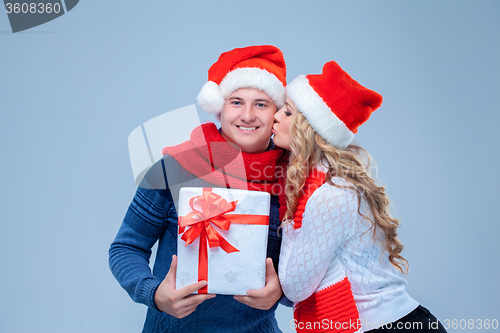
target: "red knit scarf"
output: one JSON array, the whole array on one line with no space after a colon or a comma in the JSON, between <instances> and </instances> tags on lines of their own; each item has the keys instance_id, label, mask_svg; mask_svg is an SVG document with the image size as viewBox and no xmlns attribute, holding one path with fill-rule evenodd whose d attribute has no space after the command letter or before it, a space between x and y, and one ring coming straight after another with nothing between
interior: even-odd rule
<instances>
[{"instance_id":1,"label":"red knit scarf","mask_svg":"<svg viewBox=\"0 0 500 333\"><path fill-rule=\"evenodd\" d=\"M243 152L232 144L227 142L213 123L206 123L194 129L191 134L190 140L176 146L163 148L162 154L172 156L185 170L210 183L220 187L258 191L264 191L280 197L280 206L286 201L284 193L284 179L286 175L286 167L287 163L282 148L258 153L247 153Z\"/></svg>"},{"instance_id":2,"label":"red knit scarf","mask_svg":"<svg viewBox=\"0 0 500 333\"><path fill-rule=\"evenodd\" d=\"M325 177L325 173L320 171L316 169L312 169L310 173L306 179L304 186L302 190L302 193L298 199L297 209L294 215L294 228L297 229L302 226L302 216L304 212L306 204L313 192L326 182Z\"/></svg>"}]
</instances>

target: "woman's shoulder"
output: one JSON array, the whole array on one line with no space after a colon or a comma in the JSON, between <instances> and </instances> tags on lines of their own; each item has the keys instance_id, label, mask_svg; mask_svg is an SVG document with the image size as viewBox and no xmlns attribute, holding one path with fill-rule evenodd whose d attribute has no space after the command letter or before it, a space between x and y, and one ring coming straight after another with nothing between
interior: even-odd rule
<instances>
[{"instance_id":1,"label":"woman's shoulder","mask_svg":"<svg viewBox=\"0 0 500 333\"><path fill-rule=\"evenodd\" d=\"M332 227L341 226L342 232L349 230L359 221L360 214L358 214L359 200L357 193L351 183L339 177L333 177L331 180L333 184L326 182L313 192L306 204L303 215L306 220L303 224L312 226L322 224L327 224ZM308 222L312 220L314 224Z\"/></svg>"},{"instance_id":2,"label":"woman's shoulder","mask_svg":"<svg viewBox=\"0 0 500 333\"><path fill-rule=\"evenodd\" d=\"M354 185L343 178L335 176L330 179L333 185L328 182L326 182L313 192L310 199L317 200L321 198L326 201L333 200L340 200L343 202L357 201L358 195L356 189Z\"/></svg>"}]
</instances>

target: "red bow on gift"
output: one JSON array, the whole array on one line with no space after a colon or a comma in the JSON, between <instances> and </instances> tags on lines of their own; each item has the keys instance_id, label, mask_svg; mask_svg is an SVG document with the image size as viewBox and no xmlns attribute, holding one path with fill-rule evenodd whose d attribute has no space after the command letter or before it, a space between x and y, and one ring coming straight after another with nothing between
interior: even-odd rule
<instances>
[{"instance_id":1,"label":"red bow on gift","mask_svg":"<svg viewBox=\"0 0 500 333\"><path fill-rule=\"evenodd\" d=\"M179 217L179 234L184 233L181 239L185 241L187 246L200 236L202 241L207 237L210 248L217 247L221 247L225 252L230 253L239 251L224 239L222 235L210 224L212 223L225 231L229 230L231 223L231 218L236 219L240 218L241 214L236 214L225 216L224 214L234 211L238 201L228 202L219 195L213 193L211 189L207 188L203 188L203 192L202 196L194 197L190 199L189 204L193 211L184 217ZM194 205L196 199L201 206L201 211L197 210ZM191 226L190 229L184 232L186 226ZM249 215L242 215L248 217Z\"/></svg>"}]
</instances>

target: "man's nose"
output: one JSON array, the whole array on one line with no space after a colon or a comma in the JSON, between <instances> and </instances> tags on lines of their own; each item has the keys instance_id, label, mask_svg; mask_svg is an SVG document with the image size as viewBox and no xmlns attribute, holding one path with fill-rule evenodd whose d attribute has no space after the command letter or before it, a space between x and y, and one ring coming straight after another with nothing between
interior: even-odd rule
<instances>
[{"instance_id":1,"label":"man's nose","mask_svg":"<svg viewBox=\"0 0 500 333\"><path fill-rule=\"evenodd\" d=\"M248 123L254 121L256 116L254 111L251 105L245 105L242 111L241 118L243 121Z\"/></svg>"}]
</instances>

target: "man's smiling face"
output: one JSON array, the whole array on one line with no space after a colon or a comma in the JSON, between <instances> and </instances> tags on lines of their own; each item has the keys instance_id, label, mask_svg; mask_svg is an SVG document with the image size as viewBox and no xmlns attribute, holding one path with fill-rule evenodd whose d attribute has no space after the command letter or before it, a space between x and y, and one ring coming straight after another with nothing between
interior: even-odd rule
<instances>
[{"instance_id":1,"label":"man's smiling face","mask_svg":"<svg viewBox=\"0 0 500 333\"><path fill-rule=\"evenodd\" d=\"M250 153L260 153L265 151L268 146L272 132L272 128L274 121L274 115L277 109L276 105L266 93L258 89L252 88L242 88L235 91L226 98L223 109L221 113L221 121L222 135L229 143L234 143L240 147L243 152Z\"/></svg>"}]
</instances>

